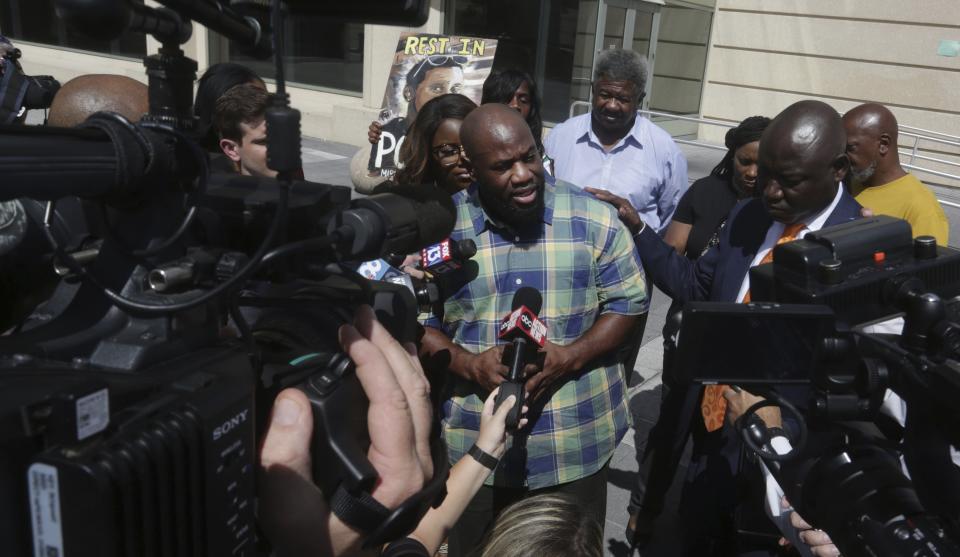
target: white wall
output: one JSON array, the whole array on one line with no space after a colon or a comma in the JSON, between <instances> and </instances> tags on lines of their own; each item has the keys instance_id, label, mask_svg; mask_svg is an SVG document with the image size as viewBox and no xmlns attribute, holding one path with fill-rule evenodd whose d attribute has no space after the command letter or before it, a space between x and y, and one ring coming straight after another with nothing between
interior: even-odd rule
<instances>
[{"instance_id":1,"label":"white wall","mask_svg":"<svg viewBox=\"0 0 960 557\"><path fill-rule=\"evenodd\" d=\"M960 136L960 57L937 56L937 47L942 39L960 39L960 3L954 0L719 0L707 71L702 112L703 117L735 122L754 114L773 116L794 101L811 98L823 100L842 112L864 102L878 102L890 107L902 124ZM932 143L921 143L921 150L935 156L960 154L960 149ZM702 125L700 135L708 141L721 142L724 129ZM901 137L902 144L913 140ZM960 173L955 166L952 173Z\"/></svg>"}]
</instances>

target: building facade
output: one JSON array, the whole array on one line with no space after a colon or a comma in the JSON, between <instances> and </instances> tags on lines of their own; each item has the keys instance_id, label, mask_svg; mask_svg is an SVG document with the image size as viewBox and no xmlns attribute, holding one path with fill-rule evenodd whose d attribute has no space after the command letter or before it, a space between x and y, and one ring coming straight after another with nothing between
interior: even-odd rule
<instances>
[{"instance_id":1,"label":"building facade","mask_svg":"<svg viewBox=\"0 0 960 557\"><path fill-rule=\"evenodd\" d=\"M528 71L540 83L547 126L589 109L590 79L595 51L611 47L630 47L648 57L653 70L644 107L654 111L734 122L754 114L774 115L786 105L803 98L820 98L842 111L865 101L881 102L893 109L902 124L960 137L960 54L960 7L955 0L557 0L432 0L429 21L418 31L491 37L500 40L495 68L517 67ZM409 29L361 24L332 24L314 16L286 22L288 62L285 69L294 105L303 112L303 133L325 139L358 145L365 141L367 124L378 114L399 33ZM54 16L53 0L7 0L0 8L0 30L22 49L24 68L29 74L51 74L63 81L84 73L119 73L145 81L141 57L160 46L142 35L127 35L109 43L92 41L69 29ZM204 69L212 63L229 60L247 63L269 80L273 65L246 57L217 35L198 25L184 51ZM657 116L658 122L676 136L722 143L723 128ZM959 146L920 141L916 150L933 158L956 159L960 154Z\"/></svg>"}]
</instances>

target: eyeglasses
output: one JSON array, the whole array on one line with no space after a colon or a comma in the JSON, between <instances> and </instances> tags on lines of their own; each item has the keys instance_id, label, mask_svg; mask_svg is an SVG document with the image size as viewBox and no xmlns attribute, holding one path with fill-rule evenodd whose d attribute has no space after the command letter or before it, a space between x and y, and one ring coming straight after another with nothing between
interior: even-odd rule
<instances>
[{"instance_id":1,"label":"eyeglasses","mask_svg":"<svg viewBox=\"0 0 960 557\"><path fill-rule=\"evenodd\" d=\"M453 166L462 158L466 158L465 154L461 145L455 144L445 143L432 148L431 151L435 158L444 166Z\"/></svg>"},{"instance_id":2,"label":"eyeglasses","mask_svg":"<svg viewBox=\"0 0 960 557\"><path fill-rule=\"evenodd\" d=\"M429 65L433 67L437 67L448 66L451 61L458 66L462 66L466 64L469 59L465 56L458 55L454 56L438 56L428 56L418 63L417 69L406 79L409 81L415 81L416 76L423 70L425 66Z\"/></svg>"}]
</instances>

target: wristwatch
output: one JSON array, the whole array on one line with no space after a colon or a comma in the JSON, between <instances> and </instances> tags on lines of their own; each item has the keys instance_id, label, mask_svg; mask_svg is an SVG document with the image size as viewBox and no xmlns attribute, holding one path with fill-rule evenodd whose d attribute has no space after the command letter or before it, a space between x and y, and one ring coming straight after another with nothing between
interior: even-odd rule
<instances>
[{"instance_id":1,"label":"wristwatch","mask_svg":"<svg viewBox=\"0 0 960 557\"><path fill-rule=\"evenodd\" d=\"M469 455L486 468L493 470L498 466L499 460L495 457L479 448L475 443L468 451L468 455Z\"/></svg>"}]
</instances>

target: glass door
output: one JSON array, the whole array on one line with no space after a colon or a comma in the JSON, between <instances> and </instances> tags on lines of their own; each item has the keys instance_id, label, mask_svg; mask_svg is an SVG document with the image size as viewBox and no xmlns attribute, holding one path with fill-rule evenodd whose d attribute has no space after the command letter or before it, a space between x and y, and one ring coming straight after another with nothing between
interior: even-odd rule
<instances>
[{"instance_id":1,"label":"glass door","mask_svg":"<svg viewBox=\"0 0 960 557\"><path fill-rule=\"evenodd\" d=\"M590 85L595 67L595 54L603 49L614 48L631 49L647 57L652 75L655 57L660 10L663 2L638 0L600 0L593 2L582 2L581 10L587 17L580 18L581 33L586 40L578 41L576 59L581 62L575 69L573 80L575 86L571 90L570 116L582 114L590 110ZM648 79L646 86L647 90L644 107L650 98L652 79ZM593 4L594 10L583 9L589 4Z\"/></svg>"},{"instance_id":2,"label":"glass door","mask_svg":"<svg viewBox=\"0 0 960 557\"><path fill-rule=\"evenodd\" d=\"M648 85L650 91L645 108L656 112L695 117L700 115L701 100L714 11L714 0L667 0L659 15L656 61L656 66ZM663 116L651 116L654 121L674 136L696 136L697 123Z\"/></svg>"}]
</instances>

